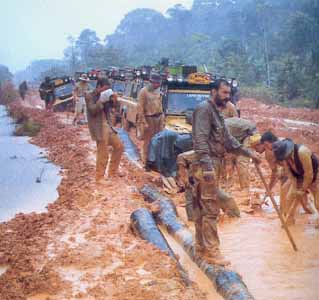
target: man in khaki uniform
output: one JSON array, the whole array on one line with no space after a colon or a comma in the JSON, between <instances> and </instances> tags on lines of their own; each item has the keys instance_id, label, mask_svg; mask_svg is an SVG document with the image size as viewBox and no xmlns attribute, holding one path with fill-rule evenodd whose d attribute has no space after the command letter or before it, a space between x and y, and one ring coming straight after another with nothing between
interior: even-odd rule
<instances>
[{"instance_id":1,"label":"man in khaki uniform","mask_svg":"<svg viewBox=\"0 0 319 300\"><path fill-rule=\"evenodd\" d=\"M85 99L87 107L87 114L89 131L93 140L96 141L97 146L96 169L96 183L103 183L104 176L109 156L109 151L108 147L112 146L113 149L111 153L108 172L109 177L117 175L120 161L124 148L122 143L116 131L108 124L104 109L104 104L99 95L110 88L110 84L107 78L99 78L97 84L97 88L93 91L85 95Z\"/></svg>"},{"instance_id":2,"label":"man in khaki uniform","mask_svg":"<svg viewBox=\"0 0 319 300\"><path fill-rule=\"evenodd\" d=\"M195 218L194 215L193 207L198 207L198 183L196 183L194 179L198 171L199 161L194 149L186 152L179 154L177 158L177 182L179 186L185 188L185 198L186 210L187 216L189 221L194 221ZM221 209L230 217L240 217L240 212L236 203L234 199L227 193L219 189L217 190L218 198L220 202ZM196 210L195 213L199 214Z\"/></svg>"},{"instance_id":3,"label":"man in khaki uniform","mask_svg":"<svg viewBox=\"0 0 319 300\"><path fill-rule=\"evenodd\" d=\"M76 83L73 93L73 97L75 102L75 111L74 115L73 124L77 124L79 116L83 115L84 117L84 122L87 123L87 112L85 100L85 94L86 94L90 91L89 80L87 74L82 74L79 78L79 82Z\"/></svg>"},{"instance_id":4,"label":"man in khaki uniform","mask_svg":"<svg viewBox=\"0 0 319 300\"><path fill-rule=\"evenodd\" d=\"M248 156L229 154L228 157L236 169L238 176L240 187L242 191L242 196L239 200L239 204L245 205L258 206L260 203L256 201L256 199L252 202L250 195L250 181L249 166L250 160ZM242 118L233 117L225 119L225 123L231 135L237 139L239 143L240 143L246 147L251 147L251 144L255 142L253 141L259 138L260 141L260 136L257 131L256 125L250 121Z\"/></svg>"},{"instance_id":5,"label":"man in khaki uniform","mask_svg":"<svg viewBox=\"0 0 319 300\"><path fill-rule=\"evenodd\" d=\"M234 117L238 117L238 113L235 106L231 101L227 101L226 105L218 108L219 110L222 114L225 120L226 119L232 118ZM231 160L232 162L232 155L226 155L225 159L222 161L221 178L224 181L228 180L227 179L227 162L228 164Z\"/></svg>"},{"instance_id":6,"label":"man in khaki uniform","mask_svg":"<svg viewBox=\"0 0 319 300\"><path fill-rule=\"evenodd\" d=\"M313 195L316 208L319 212L319 159L309 148L304 145L294 144L292 140L288 139L283 139L285 140L278 141L273 144L272 148L276 161L283 162L285 170L289 177L290 185L286 197L286 204L284 213L287 219L287 224L290 225L295 223L295 213L298 206L306 195L309 190Z\"/></svg>"},{"instance_id":7,"label":"man in khaki uniform","mask_svg":"<svg viewBox=\"0 0 319 300\"><path fill-rule=\"evenodd\" d=\"M230 86L228 82L224 80L217 80L211 92L211 99L204 101L197 106L193 114L193 127L192 127L194 151L198 157L199 163L194 179L198 185L198 205L197 209L199 213L195 218L196 240L196 252L204 257L209 263L221 265L228 265L230 262L224 259L219 249L219 239L217 231L217 221L221 206L218 197L220 168L226 152L231 152L238 155L242 155L250 157L258 164L260 161L256 154L243 146L230 134L225 124L224 118L220 112L219 107L224 107L230 96Z\"/></svg>"},{"instance_id":8,"label":"man in khaki uniform","mask_svg":"<svg viewBox=\"0 0 319 300\"><path fill-rule=\"evenodd\" d=\"M229 118L238 117L238 113L235 106L232 102L228 101L227 102L224 108L221 108L221 111L225 119Z\"/></svg>"},{"instance_id":9,"label":"man in khaki uniform","mask_svg":"<svg viewBox=\"0 0 319 300\"><path fill-rule=\"evenodd\" d=\"M143 132L143 148L142 159L146 165L148 154L148 150L149 144L153 136L159 132L164 129L164 117L163 112L162 101L160 91L161 80L160 75L156 74L152 74L150 80L150 84L147 86L141 89L138 97L137 118L137 125L141 132Z\"/></svg>"}]
</instances>

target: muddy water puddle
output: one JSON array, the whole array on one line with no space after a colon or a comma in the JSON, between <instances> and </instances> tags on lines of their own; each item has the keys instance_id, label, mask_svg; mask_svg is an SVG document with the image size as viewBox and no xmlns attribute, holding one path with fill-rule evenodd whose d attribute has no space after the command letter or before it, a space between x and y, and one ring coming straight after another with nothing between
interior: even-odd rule
<instances>
[{"instance_id":1,"label":"muddy water puddle","mask_svg":"<svg viewBox=\"0 0 319 300\"><path fill-rule=\"evenodd\" d=\"M167 231L162 225L159 228L170 246L175 254L178 258L181 265L187 271L190 280L194 282L198 285L199 289L207 295L207 300L222 300L223 298L217 293L213 284L208 278L200 269L189 257L183 249L174 239Z\"/></svg>"},{"instance_id":2,"label":"muddy water puddle","mask_svg":"<svg viewBox=\"0 0 319 300\"><path fill-rule=\"evenodd\" d=\"M238 220L226 221L219 225L219 235L221 242L221 250L226 257L231 260L233 269L242 275L244 281L255 298L259 300L267 300L271 299L282 300L312 300L319 299L319 230L314 227L316 216L311 216L299 213L296 218L296 225L289 227L294 238L298 248L298 253L292 249L285 232L281 227L280 222L273 210L269 208L269 211L263 213L259 216L249 215L242 213L242 217ZM185 220L185 208L179 208L178 211L180 216ZM194 224L188 221L188 225L194 233Z\"/></svg>"},{"instance_id":3,"label":"muddy water puddle","mask_svg":"<svg viewBox=\"0 0 319 300\"><path fill-rule=\"evenodd\" d=\"M0 105L0 163L1 167L0 172L0 222L7 221L17 213L44 212L47 204L54 201L58 197L57 188L61 179L59 175L60 169L56 166L48 161L45 156L45 150L29 143L29 138L13 136L14 125L12 119L8 117L4 107Z\"/></svg>"},{"instance_id":4,"label":"muddy water puddle","mask_svg":"<svg viewBox=\"0 0 319 300\"><path fill-rule=\"evenodd\" d=\"M8 268L8 266L0 265L0 276L5 273Z\"/></svg>"}]
</instances>

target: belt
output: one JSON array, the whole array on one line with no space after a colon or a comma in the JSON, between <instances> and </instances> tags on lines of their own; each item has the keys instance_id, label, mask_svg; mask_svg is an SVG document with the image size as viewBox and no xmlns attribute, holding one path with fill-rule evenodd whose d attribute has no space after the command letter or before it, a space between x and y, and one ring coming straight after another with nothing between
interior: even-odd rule
<instances>
[{"instance_id":1,"label":"belt","mask_svg":"<svg viewBox=\"0 0 319 300\"><path fill-rule=\"evenodd\" d=\"M150 115L145 115L145 117L152 117L150 118L154 117L158 117L162 115L162 111L161 113L157 113Z\"/></svg>"}]
</instances>

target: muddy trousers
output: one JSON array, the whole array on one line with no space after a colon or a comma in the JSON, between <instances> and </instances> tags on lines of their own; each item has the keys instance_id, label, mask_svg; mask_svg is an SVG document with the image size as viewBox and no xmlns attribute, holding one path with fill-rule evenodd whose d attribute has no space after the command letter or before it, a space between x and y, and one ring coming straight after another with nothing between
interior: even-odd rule
<instances>
[{"instance_id":1,"label":"muddy trousers","mask_svg":"<svg viewBox=\"0 0 319 300\"><path fill-rule=\"evenodd\" d=\"M145 117L147 124L144 129L143 142L143 148L142 159L144 163L145 164L146 164L148 156L148 150L150 142L153 136L162 130L163 130L164 126L163 115L159 115L161 116L153 117Z\"/></svg>"},{"instance_id":2,"label":"muddy trousers","mask_svg":"<svg viewBox=\"0 0 319 300\"><path fill-rule=\"evenodd\" d=\"M97 141L97 147L96 170L96 180L103 178L105 173L107 164L109 159L109 145L113 148L110 154L110 159L108 169L108 175L111 176L116 174L118 170L119 165L124 149L124 147L117 133L111 131L106 140Z\"/></svg>"},{"instance_id":3,"label":"muddy trousers","mask_svg":"<svg viewBox=\"0 0 319 300\"><path fill-rule=\"evenodd\" d=\"M289 224L293 224L295 221L295 214L297 209L300 204L306 205L307 201L307 194L304 195L304 200L301 196L300 199L296 198L295 191L296 193L296 184L293 184L289 178L281 187L280 194L280 205L282 213L286 218L289 215L287 222ZM319 181L318 174L316 180L311 184L309 188L309 192L313 195L315 207L319 213Z\"/></svg>"},{"instance_id":4,"label":"muddy trousers","mask_svg":"<svg viewBox=\"0 0 319 300\"><path fill-rule=\"evenodd\" d=\"M209 253L214 251L219 248L220 241L217 230L217 221L220 211L220 207L219 202L217 196L217 190L216 183L210 183L202 182L198 185L199 195L197 199L196 198L197 206L194 202L194 213L193 217L195 222L195 230L196 246L204 250Z\"/></svg>"}]
</instances>

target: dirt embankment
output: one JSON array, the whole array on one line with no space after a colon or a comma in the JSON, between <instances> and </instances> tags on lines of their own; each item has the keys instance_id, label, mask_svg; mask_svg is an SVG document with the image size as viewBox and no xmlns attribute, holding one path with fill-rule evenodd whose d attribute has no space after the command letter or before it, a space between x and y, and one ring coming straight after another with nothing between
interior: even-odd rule
<instances>
[{"instance_id":1,"label":"dirt embankment","mask_svg":"<svg viewBox=\"0 0 319 300\"><path fill-rule=\"evenodd\" d=\"M241 111L241 116L255 122L259 131L263 132L267 130L271 130L277 135L281 137L287 137L292 139L297 143L302 143L308 146L317 153L319 153L319 110L312 109L290 108L283 107L276 105L268 105L257 101L253 99L242 99L239 103L239 107Z\"/></svg>"},{"instance_id":2,"label":"dirt embankment","mask_svg":"<svg viewBox=\"0 0 319 300\"><path fill-rule=\"evenodd\" d=\"M59 197L54 203L49 205L47 213L18 214L14 219L0 225L0 269L6 270L0 277L0 300L86 299L206 299L195 285L187 288L182 284L175 262L165 254L133 235L129 227L129 218L132 210L145 205L136 189L150 179L123 158L121 169L127 172L127 177L110 180L110 187L98 188L94 184L95 167L91 157L95 155L86 130L63 124L55 114L41 110L24 107L14 102L10 108L15 114L25 114L41 125L41 131L31 142L49 150L49 159L63 168L62 174L63 178L59 190Z\"/></svg>"}]
</instances>

